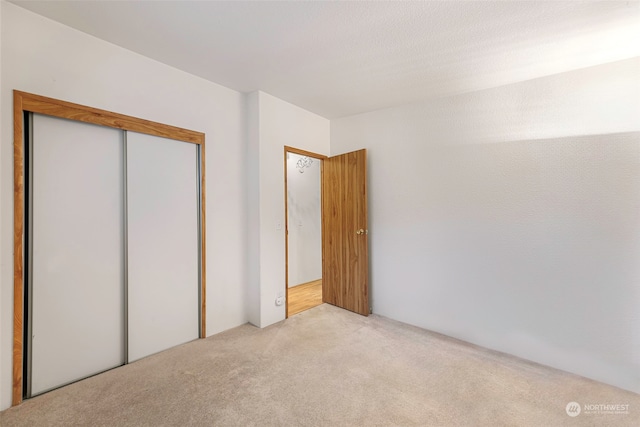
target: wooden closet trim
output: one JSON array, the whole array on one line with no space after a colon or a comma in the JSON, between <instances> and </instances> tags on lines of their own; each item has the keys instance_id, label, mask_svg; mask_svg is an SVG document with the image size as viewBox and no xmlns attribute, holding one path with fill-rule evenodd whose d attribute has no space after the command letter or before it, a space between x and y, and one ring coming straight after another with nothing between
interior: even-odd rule
<instances>
[{"instance_id":1,"label":"wooden closet trim","mask_svg":"<svg viewBox=\"0 0 640 427\"><path fill-rule=\"evenodd\" d=\"M193 131L112 112L41 96L18 91L14 91L14 97L20 97L23 111L31 112L73 120L152 135L198 144L204 144L204 133Z\"/></svg>"},{"instance_id":2,"label":"wooden closet trim","mask_svg":"<svg viewBox=\"0 0 640 427\"><path fill-rule=\"evenodd\" d=\"M12 385L12 406L22 403L23 387L23 366L24 284L23 280L24 264L23 244L24 238L24 120L25 112L30 112L114 128L162 137L199 145L201 160L201 275L200 339L206 337L206 237L205 156L205 133L198 132L90 107L19 91L14 90L14 237L14 309Z\"/></svg>"}]
</instances>

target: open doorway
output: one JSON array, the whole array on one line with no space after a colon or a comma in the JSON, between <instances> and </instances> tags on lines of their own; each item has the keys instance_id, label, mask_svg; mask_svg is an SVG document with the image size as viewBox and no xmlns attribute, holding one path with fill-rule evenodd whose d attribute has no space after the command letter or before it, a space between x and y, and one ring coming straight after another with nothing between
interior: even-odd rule
<instances>
[{"instance_id":1,"label":"open doorway","mask_svg":"<svg viewBox=\"0 0 640 427\"><path fill-rule=\"evenodd\" d=\"M366 316L373 311L369 304L367 200L366 181L366 150L362 149L330 157L290 147L284 146L285 215L285 290L286 296L285 313L287 317L325 302ZM303 229L307 231L313 223L297 220L288 211L301 208L301 201L289 198L289 182L311 171L314 163L319 169L318 185L308 192L315 192L315 204L319 206L320 222L315 226L321 241L315 248L321 249L316 259L321 267L320 277L292 275L290 271L296 261L292 259L293 253L297 255L306 248L299 239L296 243L291 235ZM300 311L291 305L296 304L296 291L305 289L295 285L316 285L315 292L307 296L313 301L304 303Z\"/></svg>"},{"instance_id":2,"label":"open doorway","mask_svg":"<svg viewBox=\"0 0 640 427\"><path fill-rule=\"evenodd\" d=\"M324 156L285 146L285 178L286 266L286 312L288 317L322 304L322 210L321 189L322 163Z\"/></svg>"}]
</instances>

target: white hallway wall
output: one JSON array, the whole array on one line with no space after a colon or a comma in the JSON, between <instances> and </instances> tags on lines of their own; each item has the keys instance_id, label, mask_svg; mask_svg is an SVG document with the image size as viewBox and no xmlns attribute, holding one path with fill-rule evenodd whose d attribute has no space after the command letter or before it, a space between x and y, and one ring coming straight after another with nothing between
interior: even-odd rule
<instances>
[{"instance_id":1,"label":"white hallway wall","mask_svg":"<svg viewBox=\"0 0 640 427\"><path fill-rule=\"evenodd\" d=\"M1 78L0 107L2 112L12 112L12 90L16 89L204 132L206 136L207 190L207 335L213 334L245 323L248 318L245 301L247 297L246 224L246 97L242 94L185 73L34 14L2 0L1 5ZM0 195L1 240L0 261L0 409L8 408L11 399L13 267L13 189L12 114L2 114L0 141L1 180Z\"/></svg>"},{"instance_id":2,"label":"white hallway wall","mask_svg":"<svg viewBox=\"0 0 640 427\"><path fill-rule=\"evenodd\" d=\"M288 261L289 287L320 279L322 275L322 249L320 192L321 186L320 161L313 159L311 165L302 169L302 174L296 166L297 162L304 157L290 152L287 162L287 172L288 176L287 185L287 201L289 231L288 235L289 243L289 257Z\"/></svg>"},{"instance_id":3,"label":"white hallway wall","mask_svg":"<svg viewBox=\"0 0 640 427\"><path fill-rule=\"evenodd\" d=\"M375 313L634 391L640 392L640 200L640 59L636 58L501 87L338 119L331 122L331 155L364 147L368 148L371 258L371 289Z\"/></svg>"},{"instance_id":4,"label":"white hallway wall","mask_svg":"<svg viewBox=\"0 0 640 427\"><path fill-rule=\"evenodd\" d=\"M248 160L247 165L249 177L248 187L249 223L249 286L248 309L250 322L259 327L264 327L284 319L285 315L285 305L275 306L276 295L285 293L285 239L284 222L285 218L284 199L284 145L289 146L324 155L329 154L330 122L326 119L260 91L249 94L248 106Z\"/></svg>"}]
</instances>

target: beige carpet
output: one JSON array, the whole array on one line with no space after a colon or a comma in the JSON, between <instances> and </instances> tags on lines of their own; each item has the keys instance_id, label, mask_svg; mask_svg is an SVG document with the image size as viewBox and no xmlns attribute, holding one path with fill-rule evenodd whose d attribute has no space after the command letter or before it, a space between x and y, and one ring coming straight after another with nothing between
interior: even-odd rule
<instances>
[{"instance_id":1,"label":"beige carpet","mask_svg":"<svg viewBox=\"0 0 640 427\"><path fill-rule=\"evenodd\" d=\"M640 426L640 395L467 344L374 315L367 318L324 304L262 330L247 324L216 336L184 345L37 397L0 414L1 427L22 426L413 426L556 426L573 425ZM629 415L596 415L583 413L574 418L566 415L565 408L569 401L594 404L609 403L629 404Z\"/></svg>"}]
</instances>

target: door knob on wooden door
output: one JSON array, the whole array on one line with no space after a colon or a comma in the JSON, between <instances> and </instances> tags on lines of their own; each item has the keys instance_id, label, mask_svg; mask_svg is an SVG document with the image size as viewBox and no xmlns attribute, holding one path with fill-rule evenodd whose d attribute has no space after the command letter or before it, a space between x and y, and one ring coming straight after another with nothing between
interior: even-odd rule
<instances>
[{"instance_id":1,"label":"door knob on wooden door","mask_svg":"<svg viewBox=\"0 0 640 427\"><path fill-rule=\"evenodd\" d=\"M357 236L358 235L361 235L365 233L365 230L364 229L360 229L356 231Z\"/></svg>"}]
</instances>

